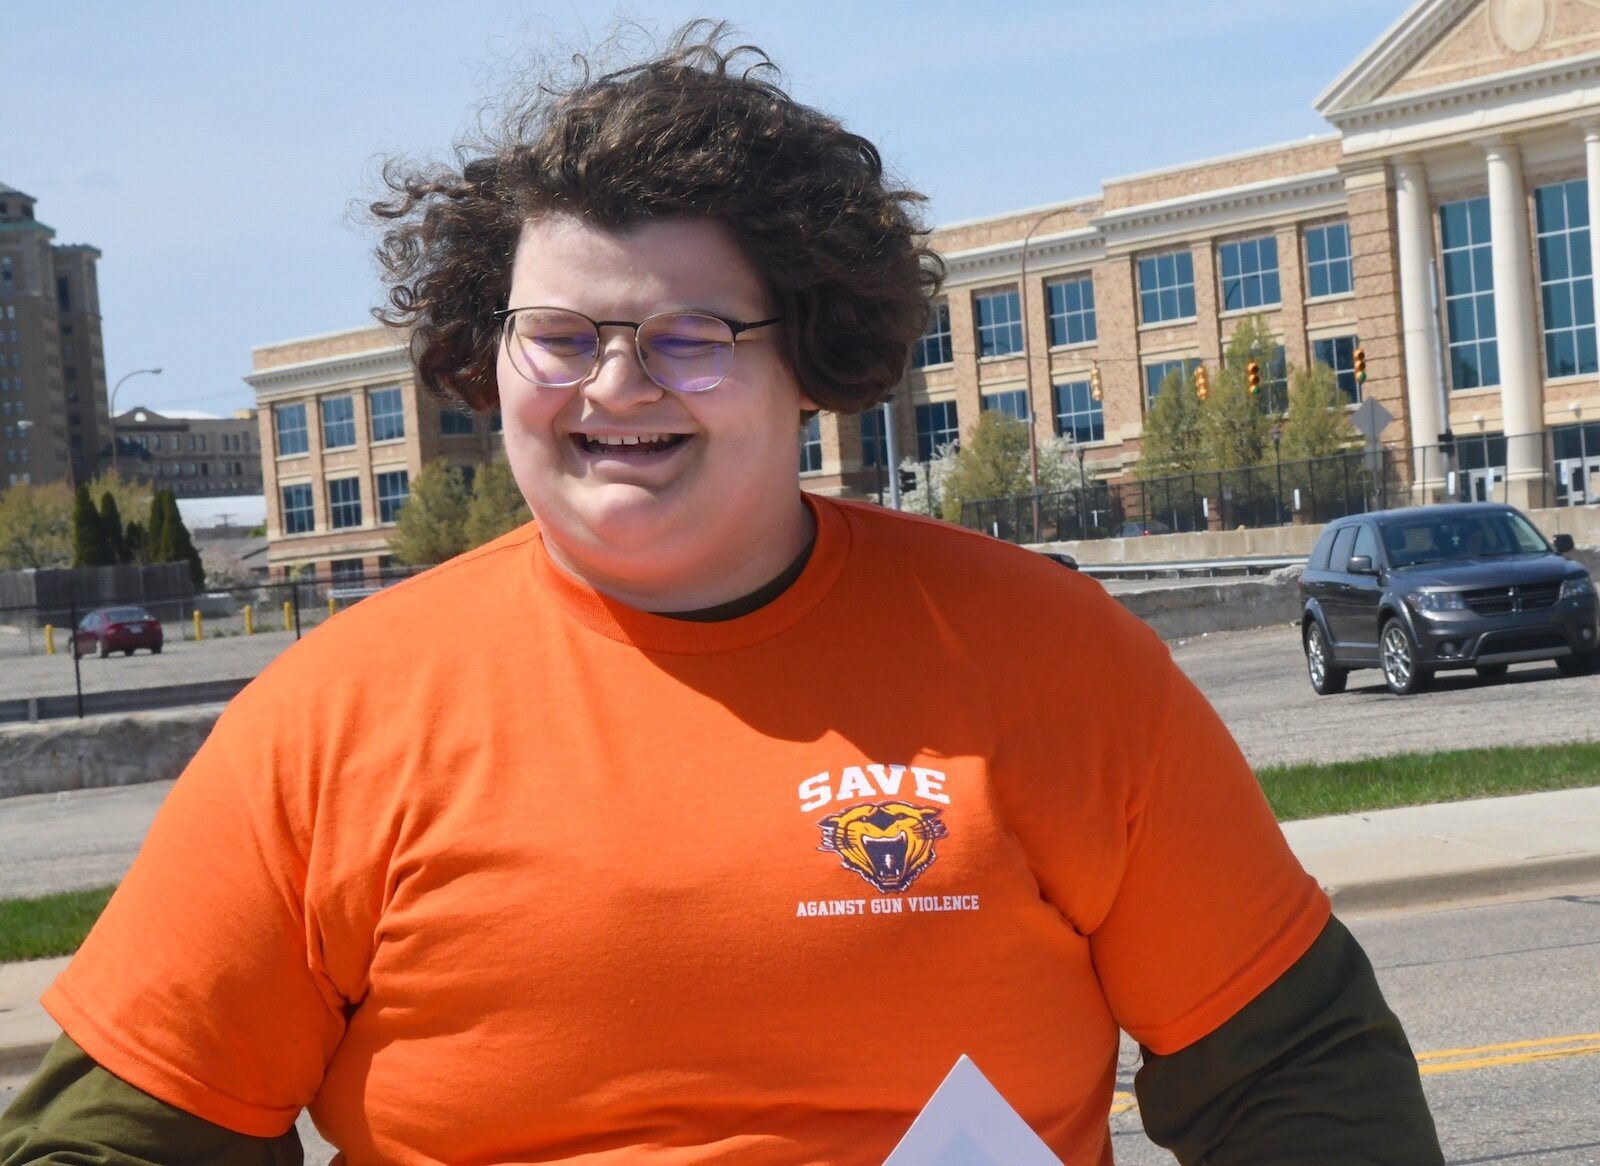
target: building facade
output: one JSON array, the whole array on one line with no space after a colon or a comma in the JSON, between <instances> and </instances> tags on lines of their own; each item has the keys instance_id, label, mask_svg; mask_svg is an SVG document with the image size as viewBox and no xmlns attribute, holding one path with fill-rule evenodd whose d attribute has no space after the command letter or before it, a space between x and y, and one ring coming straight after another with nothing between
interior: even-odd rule
<instances>
[{"instance_id":1,"label":"building facade","mask_svg":"<svg viewBox=\"0 0 1600 1166\"><path fill-rule=\"evenodd\" d=\"M418 388L407 350L395 333L383 327L368 327L263 346L253 350L254 373L245 378L256 392L263 489L267 503L268 572L276 579L299 574L347 582L373 575L389 565L388 539L414 479L425 464L439 460L461 469L468 477L502 448L498 414L479 416L446 410Z\"/></svg>"},{"instance_id":2,"label":"building facade","mask_svg":"<svg viewBox=\"0 0 1600 1166\"><path fill-rule=\"evenodd\" d=\"M109 436L105 369L96 270L100 252L89 244L53 245L54 229L35 219L35 198L0 182L0 487L21 482L86 481L99 469Z\"/></svg>"},{"instance_id":3,"label":"building facade","mask_svg":"<svg viewBox=\"0 0 1600 1166\"><path fill-rule=\"evenodd\" d=\"M900 458L921 458L970 432L985 407L1030 419L1038 438L1063 435L1084 451L1087 468L1105 478L1123 475L1137 458L1145 413L1168 372L1218 364L1239 321L1259 314L1279 340L1282 358L1267 374L1280 390L1286 368L1320 360L1333 368L1351 409L1370 397L1389 418L1378 439L1410 451L1414 497L1491 496L1525 506L1600 502L1600 389L1595 327L1600 208L1600 0L1422 0L1335 81L1314 103L1335 131L1306 141L1106 181L1094 195L939 228L931 240L948 265L947 286L889 411ZM885 414L822 419L810 436L807 485L828 493L872 495L883 478ZM1364 384L1353 366L1357 350L1366 360Z\"/></svg>"},{"instance_id":4,"label":"building facade","mask_svg":"<svg viewBox=\"0 0 1600 1166\"><path fill-rule=\"evenodd\" d=\"M170 410L163 412L136 406L116 416L117 468L121 474L172 491L177 498L252 495L263 492L262 461L257 409L237 409L229 419L198 412Z\"/></svg>"}]
</instances>

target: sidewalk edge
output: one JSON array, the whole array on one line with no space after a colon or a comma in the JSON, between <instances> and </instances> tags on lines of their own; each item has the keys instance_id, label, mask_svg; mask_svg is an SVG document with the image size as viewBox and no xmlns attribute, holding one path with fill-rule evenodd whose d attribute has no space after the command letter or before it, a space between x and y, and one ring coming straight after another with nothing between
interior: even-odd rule
<instances>
[{"instance_id":1,"label":"sidewalk edge","mask_svg":"<svg viewBox=\"0 0 1600 1166\"><path fill-rule=\"evenodd\" d=\"M1600 879L1600 852L1522 861L1445 873L1431 873L1339 885L1324 885L1335 911L1348 912L1398 907L1437 906L1460 900L1535 890L1575 882Z\"/></svg>"}]
</instances>

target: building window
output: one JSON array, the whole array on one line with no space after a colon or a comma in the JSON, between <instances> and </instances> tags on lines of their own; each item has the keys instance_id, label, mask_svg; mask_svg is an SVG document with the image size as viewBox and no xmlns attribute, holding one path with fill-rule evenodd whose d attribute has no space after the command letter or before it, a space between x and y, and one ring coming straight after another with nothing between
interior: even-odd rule
<instances>
[{"instance_id":1,"label":"building window","mask_svg":"<svg viewBox=\"0 0 1600 1166\"><path fill-rule=\"evenodd\" d=\"M1353 287L1353 281L1348 222L1339 222L1310 228L1305 231L1305 241L1309 294L1312 299L1350 293Z\"/></svg>"},{"instance_id":2,"label":"building window","mask_svg":"<svg viewBox=\"0 0 1600 1166\"><path fill-rule=\"evenodd\" d=\"M1268 414L1284 414L1288 409L1288 372L1285 346L1277 345L1272 356L1259 371L1261 375L1261 383L1256 397L1259 408Z\"/></svg>"},{"instance_id":3,"label":"building window","mask_svg":"<svg viewBox=\"0 0 1600 1166\"><path fill-rule=\"evenodd\" d=\"M1576 180L1535 189L1534 193L1547 376L1554 377L1594 374L1597 368L1594 284L1591 260L1587 181Z\"/></svg>"},{"instance_id":4,"label":"building window","mask_svg":"<svg viewBox=\"0 0 1600 1166\"><path fill-rule=\"evenodd\" d=\"M491 433L497 434L502 432L503 428L503 419L501 409L494 409L489 416L489 429Z\"/></svg>"},{"instance_id":5,"label":"building window","mask_svg":"<svg viewBox=\"0 0 1600 1166\"><path fill-rule=\"evenodd\" d=\"M274 410L278 456L305 454L308 450L306 408L304 403L277 406ZM153 438L155 448L160 449L160 438Z\"/></svg>"},{"instance_id":6,"label":"building window","mask_svg":"<svg viewBox=\"0 0 1600 1166\"><path fill-rule=\"evenodd\" d=\"M1488 200L1487 196L1440 205L1440 216L1451 389L1460 390L1500 384Z\"/></svg>"},{"instance_id":7,"label":"building window","mask_svg":"<svg viewBox=\"0 0 1600 1166\"><path fill-rule=\"evenodd\" d=\"M439 413L440 425L440 434L445 435L471 435L474 431L474 423L472 414L453 410L444 410Z\"/></svg>"},{"instance_id":8,"label":"building window","mask_svg":"<svg viewBox=\"0 0 1600 1166\"><path fill-rule=\"evenodd\" d=\"M1103 402L1093 399L1091 383L1087 380L1055 384L1053 388L1056 430L1058 435L1080 445L1104 440Z\"/></svg>"},{"instance_id":9,"label":"building window","mask_svg":"<svg viewBox=\"0 0 1600 1166\"><path fill-rule=\"evenodd\" d=\"M68 313L72 310L71 286L66 276L57 276L58 311L63 314Z\"/></svg>"},{"instance_id":10,"label":"building window","mask_svg":"<svg viewBox=\"0 0 1600 1166\"><path fill-rule=\"evenodd\" d=\"M927 461L936 456L943 447L957 445L959 440L959 430L956 404L953 400L916 405L915 411L918 457L920 461Z\"/></svg>"},{"instance_id":11,"label":"building window","mask_svg":"<svg viewBox=\"0 0 1600 1166\"><path fill-rule=\"evenodd\" d=\"M322 422L323 448L328 449L349 447L356 445L356 430L354 416L353 397L346 395L322 398L320 402Z\"/></svg>"},{"instance_id":12,"label":"building window","mask_svg":"<svg viewBox=\"0 0 1600 1166\"><path fill-rule=\"evenodd\" d=\"M933 305L928 327L913 349L911 366L916 369L953 363L953 352L949 309L947 301Z\"/></svg>"},{"instance_id":13,"label":"building window","mask_svg":"<svg viewBox=\"0 0 1600 1166\"><path fill-rule=\"evenodd\" d=\"M0 259L0 294L12 294L15 289L14 281L13 262L9 257ZM14 308L8 314L8 318L14 318Z\"/></svg>"},{"instance_id":14,"label":"building window","mask_svg":"<svg viewBox=\"0 0 1600 1166\"><path fill-rule=\"evenodd\" d=\"M1022 322L1019 296L1016 287L1000 291L974 295L974 303L980 358L1003 356L1021 352L1023 348Z\"/></svg>"},{"instance_id":15,"label":"building window","mask_svg":"<svg viewBox=\"0 0 1600 1166\"><path fill-rule=\"evenodd\" d=\"M1358 403L1361 397L1355 371L1353 354L1359 342L1354 335L1315 340L1311 343L1313 360L1327 366L1334 372L1339 390L1349 403Z\"/></svg>"},{"instance_id":16,"label":"building window","mask_svg":"<svg viewBox=\"0 0 1600 1166\"><path fill-rule=\"evenodd\" d=\"M409 497L409 479L407 470L377 472L375 479L379 523L391 523L397 521L402 507Z\"/></svg>"},{"instance_id":17,"label":"building window","mask_svg":"<svg viewBox=\"0 0 1600 1166\"><path fill-rule=\"evenodd\" d=\"M334 530L362 525L362 520L359 479L352 477L328 480L327 484L330 507L330 524Z\"/></svg>"},{"instance_id":18,"label":"building window","mask_svg":"<svg viewBox=\"0 0 1600 1166\"><path fill-rule=\"evenodd\" d=\"M1138 261L1140 292L1141 322L1146 324L1194 318L1196 314L1192 254L1186 249L1143 258Z\"/></svg>"},{"instance_id":19,"label":"building window","mask_svg":"<svg viewBox=\"0 0 1600 1166\"><path fill-rule=\"evenodd\" d=\"M860 415L862 460L863 467L868 468L888 465L888 456L884 415L884 410L881 405L873 407Z\"/></svg>"},{"instance_id":20,"label":"building window","mask_svg":"<svg viewBox=\"0 0 1600 1166\"><path fill-rule=\"evenodd\" d=\"M1279 304L1281 300L1276 238L1269 235L1222 244L1219 249L1222 284L1222 311L1229 312Z\"/></svg>"},{"instance_id":21,"label":"building window","mask_svg":"<svg viewBox=\"0 0 1600 1166\"><path fill-rule=\"evenodd\" d=\"M368 395L368 405L372 442L378 442L401 439L405 436L402 395L400 387L387 387L371 391Z\"/></svg>"},{"instance_id":22,"label":"building window","mask_svg":"<svg viewBox=\"0 0 1600 1166\"><path fill-rule=\"evenodd\" d=\"M1049 321L1049 342L1052 347L1096 342L1097 336L1094 294L1092 277L1087 274L1047 285Z\"/></svg>"},{"instance_id":23,"label":"building window","mask_svg":"<svg viewBox=\"0 0 1600 1166\"><path fill-rule=\"evenodd\" d=\"M344 585L361 584L364 580L365 572L363 560L358 558L329 560L329 565L331 582L336 585Z\"/></svg>"},{"instance_id":24,"label":"building window","mask_svg":"<svg viewBox=\"0 0 1600 1166\"><path fill-rule=\"evenodd\" d=\"M282 518L282 527L285 534L309 533L314 529L314 511L311 485L307 483L281 486Z\"/></svg>"},{"instance_id":25,"label":"building window","mask_svg":"<svg viewBox=\"0 0 1600 1166\"><path fill-rule=\"evenodd\" d=\"M1152 405L1159 394L1168 375L1176 373L1181 377L1187 379L1199 361L1194 358L1153 362L1144 366L1146 385L1146 406Z\"/></svg>"},{"instance_id":26,"label":"building window","mask_svg":"<svg viewBox=\"0 0 1600 1166\"><path fill-rule=\"evenodd\" d=\"M1029 417L1027 394L1025 390L1020 389L990 394L982 394L982 410L987 411L997 411L1016 420L1027 421Z\"/></svg>"},{"instance_id":27,"label":"building window","mask_svg":"<svg viewBox=\"0 0 1600 1166\"><path fill-rule=\"evenodd\" d=\"M819 416L812 416L803 424L800 441L800 473L812 473L821 472L823 465L820 420Z\"/></svg>"}]
</instances>

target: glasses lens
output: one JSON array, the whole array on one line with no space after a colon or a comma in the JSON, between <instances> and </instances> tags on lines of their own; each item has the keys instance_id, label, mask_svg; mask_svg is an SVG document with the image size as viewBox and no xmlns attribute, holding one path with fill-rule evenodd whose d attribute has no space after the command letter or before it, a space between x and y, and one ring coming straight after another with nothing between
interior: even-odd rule
<instances>
[{"instance_id":1,"label":"glasses lens","mask_svg":"<svg viewBox=\"0 0 1600 1166\"><path fill-rule=\"evenodd\" d=\"M663 387L676 392L699 392L713 388L727 376L734 344L734 336L729 326L719 318L695 313L664 313L645 320L639 327L638 346L641 363L652 380Z\"/></svg>"},{"instance_id":2,"label":"glasses lens","mask_svg":"<svg viewBox=\"0 0 1600 1166\"><path fill-rule=\"evenodd\" d=\"M584 379L595 365L599 339L594 325L583 316L560 309L536 308L515 313L509 320L507 341L513 362L520 372L536 384L552 387L573 385Z\"/></svg>"}]
</instances>

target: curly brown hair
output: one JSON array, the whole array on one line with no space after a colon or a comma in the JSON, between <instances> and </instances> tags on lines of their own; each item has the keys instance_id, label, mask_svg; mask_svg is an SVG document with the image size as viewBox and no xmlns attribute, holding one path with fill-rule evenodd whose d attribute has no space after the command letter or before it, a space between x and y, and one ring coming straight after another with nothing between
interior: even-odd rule
<instances>
[{"instance_id":1,"label":"curly brown hair","mask_svg":"<svg viewBox=\"0 0 1600 1166\"><path fill-rule=\"evenodd\" d=\"M944 270L911 210L924 196L889 184L877 149L830 117L795 101L777 85L778 71L766 54L750 44L725 48L728 26L699 20L683 27L657 58L592 79L585 74L564 90L543 86L510 114L500 141L475 158L458 149L458 168L387 163L382 178L396 197L371 205L372 214L390 223L377 250L389 287L388 306L373 313L381 322L405 329L422 384L445 403L484 411L498 404L495 368L501 333L491 314L506 305L513 259L524 222L543 215L568 214L617 232L659 218L685 217L715 221L733 233L785 320L789 359L804 392L825 408L852 414L881 401L903 376L910 348L922 333Z\"/></svg>"}]
</instances>

